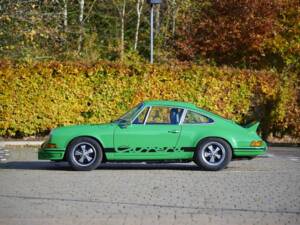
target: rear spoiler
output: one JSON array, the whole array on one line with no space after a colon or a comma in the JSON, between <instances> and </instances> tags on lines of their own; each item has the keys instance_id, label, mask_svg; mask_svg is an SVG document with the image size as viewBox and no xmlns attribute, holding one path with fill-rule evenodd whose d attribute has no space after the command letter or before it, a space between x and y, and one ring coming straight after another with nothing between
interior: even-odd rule
<instances>
[{"instance_id":1,"label":"rear spoiler","mask_svg":"<svg viewBox=\"0 0 300 225\"><path fill-rule=\"evenodd\" d=\"M257 130L260 123L260 122L255 121L253 122L248 124L243 127L249 131L249 132L254 133L252 132L256 133Z\"/></svg>"}]
</instances>

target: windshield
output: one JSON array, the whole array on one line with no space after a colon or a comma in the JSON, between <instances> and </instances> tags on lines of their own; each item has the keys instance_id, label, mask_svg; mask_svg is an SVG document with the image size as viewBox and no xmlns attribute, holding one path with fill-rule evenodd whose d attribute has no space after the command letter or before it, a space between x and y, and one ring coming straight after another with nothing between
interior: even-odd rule
<instances>
[{"instance_id":1,"label":"windshield","mask_svg":"<svg viewBox=\"0 0 300 225\"><path fill-rule=\"evenodd\" d=\"M127 112L114 122L125 121L131 121L139 110L143 107L143 105L141 102L140 104L136 106Z\"/></svg>"}]
</instances>

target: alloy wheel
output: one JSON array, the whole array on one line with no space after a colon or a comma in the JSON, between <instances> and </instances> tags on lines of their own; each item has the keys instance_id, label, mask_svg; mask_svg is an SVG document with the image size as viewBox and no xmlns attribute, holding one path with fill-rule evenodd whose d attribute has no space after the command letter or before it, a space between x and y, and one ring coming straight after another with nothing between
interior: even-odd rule
<instances>
[{"instance_id":1,"label":"alloy wheel","mask_svg":"<svg viewBox=\"0 0 300 225\"><path fill-rule=\"evenodd\" d=\"M74 146L72 153L73 152L72 158L73 157L75 163L81 166L88 166L92 164L95 161L96 157L96 151L94 147L94 146L89 143L85 142L81 142L83 143L78 143L78 144Z\"/></svg>"},{"instance_id":2,"label":"alloy wheel","mask_svg":"<svg viewBox=\"0 0 300 225\"><path fill-rule=\"evenodd\" d=\"M207 144L203 146L202 157L203 161L204 161L208 164L213 166L217 166L221 164L224 161L225 157L225 149L223 145L217 142L208 142Z\"/></svg>"}]
</instances>

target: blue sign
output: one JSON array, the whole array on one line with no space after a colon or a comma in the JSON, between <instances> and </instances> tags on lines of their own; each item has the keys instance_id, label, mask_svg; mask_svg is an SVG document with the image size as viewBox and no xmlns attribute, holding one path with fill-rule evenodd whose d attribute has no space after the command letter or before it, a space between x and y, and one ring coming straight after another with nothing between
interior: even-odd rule
<instances>
[{"instance_id":1,"label":"blue sign","mask_svg":"<svg viewBox=\"0 0 300 225\"><path fill-rule=\"evenodd\" d=\"M162 0L148 0L146 1L150 4L161 4Z\"/></svg>"}]
</instances>

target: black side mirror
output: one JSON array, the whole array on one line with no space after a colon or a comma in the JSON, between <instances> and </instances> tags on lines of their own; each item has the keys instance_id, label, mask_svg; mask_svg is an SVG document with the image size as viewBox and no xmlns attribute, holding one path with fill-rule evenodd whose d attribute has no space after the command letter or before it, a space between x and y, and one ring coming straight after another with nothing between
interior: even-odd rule
<instances>
[{"instance_id":1,"label":"black side mirror","mask_svg":"<svg viewBox=\"0 0 300 225\"><path fill-rule=\"evenodd\" d=\"M120 128L126 128L131 125L131 122L130 121L122 120L121 120L118 125L119 125Z\"/></svg>"}]
</instances>

